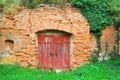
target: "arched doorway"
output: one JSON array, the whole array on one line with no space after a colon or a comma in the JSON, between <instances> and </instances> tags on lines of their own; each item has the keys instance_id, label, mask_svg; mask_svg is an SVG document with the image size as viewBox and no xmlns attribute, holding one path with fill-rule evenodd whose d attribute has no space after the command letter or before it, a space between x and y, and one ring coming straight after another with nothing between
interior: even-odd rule
<instances>
[{"instance_id":1,"label":"arched doorway","mask_svg":"<svg viewBox=\"0 0 120 80\"><path fill-rule=\"evenodd\" d=\"M64 32L60 31L46 30L44 31L38 32L38 58L40 66L41 69L54 70L66 70L70 69L70 38L71 34L69 33Z\"/></svg>"}]
</instances>

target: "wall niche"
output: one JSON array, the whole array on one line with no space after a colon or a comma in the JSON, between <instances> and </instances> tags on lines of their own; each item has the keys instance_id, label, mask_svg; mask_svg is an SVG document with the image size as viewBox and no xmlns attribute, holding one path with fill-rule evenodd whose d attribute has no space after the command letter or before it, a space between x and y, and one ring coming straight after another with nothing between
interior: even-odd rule
<instances>
[{"instance_id":1,"label":"wall niche","mask_svg":"<svg viewBox=\"0 0 120 80\"><path fill-rule=\"evenodd\" d=\"M6 47L9 47L12 51L14 48L14 41L12 40L5 40Z\"/></svg>"}]
</instances>

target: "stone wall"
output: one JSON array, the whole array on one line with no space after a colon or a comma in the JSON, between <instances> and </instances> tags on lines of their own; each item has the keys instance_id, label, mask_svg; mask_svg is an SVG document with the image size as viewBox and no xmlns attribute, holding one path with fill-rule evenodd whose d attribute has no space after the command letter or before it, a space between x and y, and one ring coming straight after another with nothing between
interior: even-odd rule
<instances>
[{"instance_id":1,"label":"stone wall","mask_svg":"<svg viewBox=\"0 0 120 80\"><path fill-rule=\"evenodd\" d=\"M90 28L86 19L81 15L79 10L74 8L67 8L63 10L56 8L50 7L52 8L50 8L43 7L38 9L32 10L25 9L13 16L10 16L4 15L4 17L2 20L1 31L3 34L4 35L0 37L0 54L5 54L6 52L7 44L6 46L5 40L12 40L14 43L14 49L12 50L14 53L15 54L6 53L8 54L16 59L16 62L23 66L28 66L29 64L31 68L34 68L38 66L38 58L37 39L37 32L45 30L58 30L66 32L72 34L71 38L72 40L73 45L69 47L74 50L71 50L71 69L73 69L87 62L89 62L88 59L97 47L96 46L96 42L93 34L90 33ZM115 38L116 33L114 33L115 31L112 27L108 27L104 32L103 30L103 35L101 38L103 50L105 49L104 43L105 41L110 39L110 43L112 43L108 46L113 46L114 42L113 38ZM109 37L110 35L111 37L111 38Z\"/></svg>"},{"instance_id":2,"label":"stone wall","mask_svg":"<svg viewBox=\"0 0 120 80\"><path fill-rule=\"evenodd\" d=\"M3 20L5 22L9 22L7 23L11 24L10 28L6 27L9 25L3 26L1 31L2 31L4 35L1 37L0 38L2 38L1 45L4 45L5 50L6 48L5 40L10 40L14 41L14 54L16 58L17 63L21 64L23 66L28 66L29 63L32 67L37 67L38 63L38 59L37 44L37 35L36 33L43 30L58 30L63 31L69 33L73 34L72 35L73 46L74 46L72 51L71 54L71 67L72 69L81 65L86 62L88 62L88 58L90 55L89 47L89 43L90 31L89 26L86 19L80 14L79 10L72 8L68 8L63 10L56 8L46 8L44 7L39 9L33 10L24 10L12 17L12 19L6 16ZM12 34L9 39L8 33L10 33ZM1 49L3 50L2 47Z\"/></svg>"},{"instance_id":3,"label":"stone wall","mask_svg":"<svg viewBox=\"0 0 120 80\"><path fill-rule=\"evenodd\" d=\"M90 52L93 53L94 53L94 50L97 50L97 46L96 39L93 33L90 33Z\"/></svg>"},{"instance_id":4,"label":"stone wall","mask_svg":"<svg viewBox=\"0 0 120 80\"><path fill-rule=\"evenodd\" d=\"M102 33L103 33L101 37L101 42L102 52L105 52L106 48L106 44L108 44L108 52L112 51L114 46L117 48L116 38L117 36L117 32L112 24L111 26L108 26L105 30L104 29Z\"/></svg>"},{"instance_id":5,"label":"stone wall","mask_svg":"<svg viewBox=\"0 0 120 80\"><path fill-rule=\"evenodd\" d=\"M106 50L106 43L108 46L108 52L112 51L114 46L115 46L117 50L118 47L117 46L116 39L117 35L117 31L115 29L113 25L109 25L111 26L105 27L107 28L102 31L102 35L100 39L101 43L101 53L104 53ZM91 33L90 36L90 47L91 45L90 51L93 53L96 48L97 51L97 45L96 40L94 34Z\"/></svg>"}]
</instances>

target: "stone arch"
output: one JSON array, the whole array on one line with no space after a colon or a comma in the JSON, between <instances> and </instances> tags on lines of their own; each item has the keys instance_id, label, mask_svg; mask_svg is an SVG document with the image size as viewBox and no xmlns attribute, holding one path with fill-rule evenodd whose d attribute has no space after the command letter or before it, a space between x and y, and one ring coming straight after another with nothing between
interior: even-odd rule
<instances>
[{"instance_id":1,"label":"stone arch","mask_svg":"<svg viewBox=\"0 0 120 80\"><path fill-rule=\"evenodd\" d=\"M32 29L34 33L35 33L48 30L49 31L53 30L54 31L60 31L72 34L76 34L75 33L73 30L73 29L77 31L77 29L70 26L72 25L70 23L66 24L57 23L60 25L54 26L54 23L53 25L49 27L50 26L44 27L45 26L41 27L37 27L36 31L35 29ZM69 24L69 25L68 26L68 24Z\"/></svg>"},{"instance_id":2,"label":"stone arch","mask_svg":"<svg viewBox=\"0 0 120 80\"><path fill-rule=\"evenodd\" d=\"M59 30L47 29L46 30L42 30L35 33L38 34L58 34L59 36L59 34L63 35L72 36L73 34L65 31Z\"/></svg>"}]
</instances>

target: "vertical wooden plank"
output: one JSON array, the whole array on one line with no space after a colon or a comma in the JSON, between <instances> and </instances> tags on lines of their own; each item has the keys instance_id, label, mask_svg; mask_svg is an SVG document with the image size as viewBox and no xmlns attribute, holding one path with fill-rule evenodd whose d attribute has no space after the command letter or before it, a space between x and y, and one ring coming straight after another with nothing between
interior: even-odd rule
<instances>
[{"instance_id":1,"label":"vertical wooden plank","mask_svg":"<svg viewBox=\"0 0 120 80\"><path fill-rule=\"evenodd\" d=\"M65 70L65 69L70 67L70 48L69 37L67 36L59 35L55 36L57 35L52 36L54 35L50 36L52 35L40 35L38 36L38 40L39 50L38 48L39 54L39 59L40 67L46 69L53 69L53 70L57 69L61 69Z\"/></svg>"}]
</instances>

